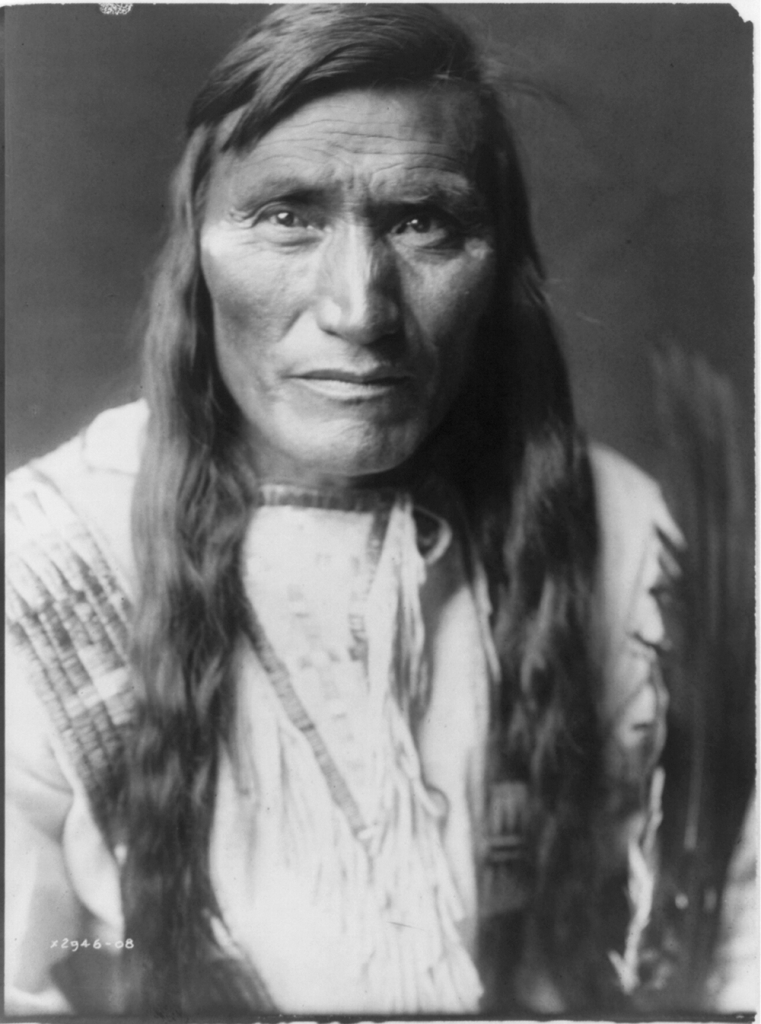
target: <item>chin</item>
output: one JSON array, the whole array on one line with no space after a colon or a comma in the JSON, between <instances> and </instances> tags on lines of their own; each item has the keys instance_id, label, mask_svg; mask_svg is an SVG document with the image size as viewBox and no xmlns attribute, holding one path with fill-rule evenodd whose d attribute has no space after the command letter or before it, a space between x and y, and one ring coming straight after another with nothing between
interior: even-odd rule
<instances>
[{"instance_id":1,"label":"chin","mask_svg":"<svg viewBox=\"0 0 761 1024\"><path fill-rule=\"evenodd\" d=\"M371 483L375 478L386 477L398 470L408 463L422 442L415 443L414 439L409 439L408 443L400 444L390 444L387 437L383 442L372 446L364 445L358 448L347 446L343 451L339 444L334 445L313 463L321 477L342 481L349 486Z\"/></svg>"},{"instance_id":2,"label":"chin","mask_svg":"<svg viewBox=\"0 0 761 1024\"><path fill-rule=\"evenodd\" d=\"M262 479L303 484L308 487L331 486L344 487L382 485L391 485L394 481L388 478L402 469L422 446L429 433L427 422L419 419L388 423L348 422L305 422L303 416L297 426L293 422L263 443L264 438L252 439L252 448L260 454L255 460ZM261 455L269 449L269 457Z\"/></svg>"}]
</instances>

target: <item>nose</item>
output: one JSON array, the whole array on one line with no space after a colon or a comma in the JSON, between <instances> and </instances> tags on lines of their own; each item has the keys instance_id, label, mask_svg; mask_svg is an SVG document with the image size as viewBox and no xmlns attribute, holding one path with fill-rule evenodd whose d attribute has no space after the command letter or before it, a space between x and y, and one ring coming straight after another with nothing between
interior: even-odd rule
<instances>
[{"instance_id":1,"label":"nose","mask_svg":"<svg viewBox=\"0 0 761 1024\"><path fill-rule=\"evenodd\" d=\"M317 285L316 319L320 328L326 332L356 344L369 345L398 331L401 321L395 265L392 256L381 239L375 238L369 229L359 225L349 225L333 231L323 250Z\"/></svg>"}]
</instances>

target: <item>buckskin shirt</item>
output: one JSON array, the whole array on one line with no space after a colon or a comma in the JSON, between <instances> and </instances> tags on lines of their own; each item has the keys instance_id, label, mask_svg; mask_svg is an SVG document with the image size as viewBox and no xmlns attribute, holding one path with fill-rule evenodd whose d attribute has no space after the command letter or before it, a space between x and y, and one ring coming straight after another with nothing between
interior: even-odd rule
<instances>
[{"instance_id":1,"label":"buckskin shirt","mask_svg":"<svg viewBox=\"0 0 761 1024\"><path fill-rule=\"evenodd\" d=\"M290 1013L475 1013L483 999L475 941L479 915L521 904L521 879L489 866L494 836L520 847L523 786L488 786L485 773L490 695L498 678L485 579L445 493L424 498L394 491L331 492L264 484L256 496L241 565L252 623L237 652L237 720L221 761L211 845L211 876L221 915L215 926L222 948L254 970L279 1010ZM71 1012L61 966L96 955L114 963L131 952L120 909L118 873L126 839L112 818L124 744L134 709L127 664L130 609L136 585L130 534L130 505L147 411L138 403L104 413L79 437L8 479L6 1012L22 1014ZM593 642L605 676L599 709L606 729L604 759L608 777L624 791L643 793L642 806L616 820L622 850L641 829L648 800L657 799L666 702L655 653L664 633L654 591L664 555L658 532L676 533L655 484L623 458L604 448L591 448L602 540L596 592ZM541 985L529 962L524 973L524 997L541 1003ZM91 983L106 985L100 969Z\"/></svg>"}]
</instances>

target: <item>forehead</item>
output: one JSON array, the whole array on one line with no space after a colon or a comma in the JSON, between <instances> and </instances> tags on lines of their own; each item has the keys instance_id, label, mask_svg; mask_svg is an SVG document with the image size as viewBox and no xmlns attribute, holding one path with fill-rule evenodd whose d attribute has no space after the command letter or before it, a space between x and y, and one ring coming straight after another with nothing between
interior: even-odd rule
<instances>
[{"instance_id":1,"label":"forehead","mask_svg":"<svg viewBox=\"0 0 761 1024\"><path fill-rule=\"evenodd\" d=\"M251 186L293 180L307 187L325 185L340 180L344 186L378 192L404 185L438 183L455 188L473 183L474 161L479 119L476 100L461 88L449 85L426 88L347 90L307 103L275 126L247 151L222 155L216 162L211 175L211 190L236 193Z\"/></svg>"}]
</instances>

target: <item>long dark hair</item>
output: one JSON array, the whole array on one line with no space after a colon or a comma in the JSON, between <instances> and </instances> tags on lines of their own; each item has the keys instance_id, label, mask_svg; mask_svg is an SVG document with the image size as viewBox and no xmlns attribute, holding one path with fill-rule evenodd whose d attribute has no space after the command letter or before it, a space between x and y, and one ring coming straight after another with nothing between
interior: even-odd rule
<instances>
[{"instance_id":1,"label":"long dark hair","mask_svg":"<svg viewBox=\"0 0 761 1024\"><path fill-rule=\"evenodd\" d=\"M574 969L592 929L586 910L594 867L593 819L598 777L595 672L584 641L596 551L596 520L589 462L575 426L567 374L544 298L541 266L531 231L527 195L511 133L469 35L441 11L429 6L337 4L281 7L250 31L214 71L189 112L187 148L173 180L169 237L159 261L150 303L145 345L145 386L151 413L134 501L134 537L139 576L133 663L141 704L131 749L124 815L129 847L121 884L127 931L134 940L132 1002L139 1011L245 1010L245 997L214 1000L206 977L227 969L212 925L217 909L209 875L209 848L219 756L233 716L233 653L246 625L239 560L254 483L243 446L239 412L223 384L215 361L210 301L199 266L197 236L210 170L218 153L250 146L281 119L309 100L347 88L449 83L476 96L481 118L479 176L491 206L499 264L494 298L481 326L471 375L451 412L426 447L426 456L458 493L469 535L488 575L503 682L494 699L491 779L522 777L535 795L538 872L534 914L550 964L572 1004L591 983Z\"/></svg>"}]
</instances>

